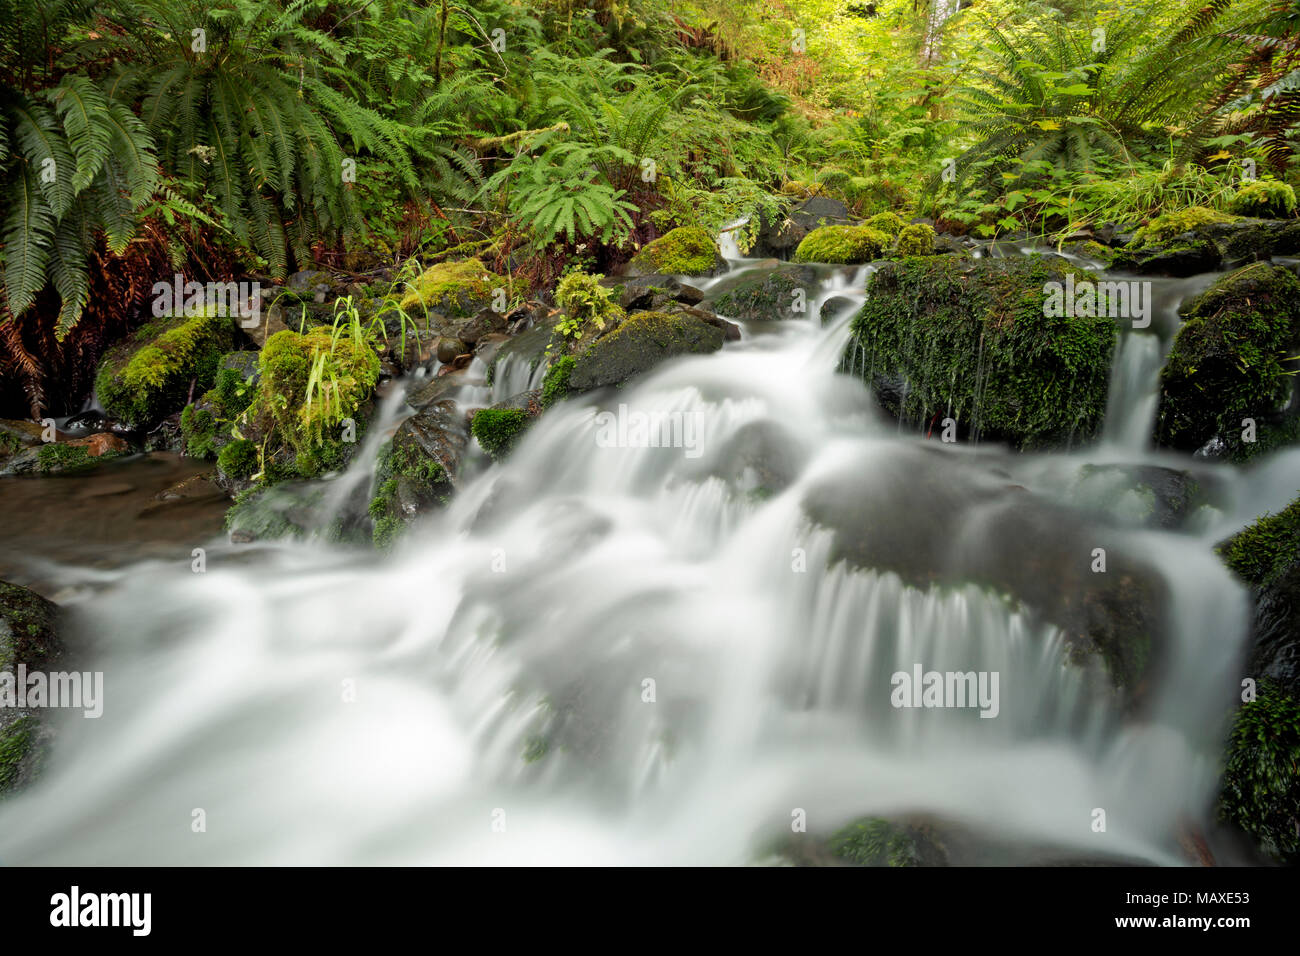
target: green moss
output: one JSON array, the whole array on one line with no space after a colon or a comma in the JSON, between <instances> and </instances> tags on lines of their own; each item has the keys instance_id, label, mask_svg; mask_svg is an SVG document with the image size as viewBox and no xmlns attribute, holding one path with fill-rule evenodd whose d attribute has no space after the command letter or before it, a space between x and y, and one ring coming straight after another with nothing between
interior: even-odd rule
<instances>
[{"instance_id":1,"label":"green moss","mask_svg":"<svg viewBox=\"0 0 1300 956\"><path fill-rule=\"evenodd\" d=\"M899 233L891 253L897 257L920 256L929 256L934 254L935 241L936 235L933 227L927 224L906 225Z\"/></svg>"},{"instance_id":2,"label":"green moss","mask_svg":"<svg viewBox=\"0 0 1300 956\"><path fill-rule=\"evenodd\" d=\"M674 229L643 247L632 260L632 264L646 271L675 275L699 276L712 272L717 264L718 251L713 239L704 228L685 226Z\"/></svg>"},{"instance_id":3,"label":"green moss","mask_svg":"<svg viewBox=\"0 0 1300 956\"><path fill-rule=\"evenodd\" d=\"M63 652L56 633L57 606L28 589L0 581L0 671L12 671L20 662L32 669L44 669L57 662Z\"/></svg>"},{"instance_id":4,"label":"green moss","mask_svg":"<svg viewBox=\"0 0 1300 956\"><path fill-rule=\"evenodd\" d=\"M518 441L530 423L528 413L521 409L506 409L484 408L474 414L471 424L472 434L494 460L499 460L509 453Z\"/></svg>"},{"instance_id":5,"label":"green moss","mask_svg":"<svg viewBox=\"0 0 1300 956\"><path fill-rule=\"evenodd\" d=\"M1292 393L1295 354L1300 343L1300 281L1286 269L1258 262L1226 275L1180 309L1185 320L1177 335L1161 377L1162 394L1156 430L1157 441L1164 446L1187 450L1197 449L1217 435L1227 444L1229 455L1237 461L1249 458L1268 447L1265 443L1242 441L1243 419L1252 418L1262 425L1284 405Z\"/></svg>"},{"instance_id":6,"label":"green moss","mask_svg":"<svg viewBox=\"0 0 1300 956\"><path fill-rule=\"evenodd\" d=\"M1195 230L1200 227L1234 221L1234 217L1206 207L1193 206L1163 214L1154 219L1137 231L1130 245L1134 247L1144 247L1164 244L1178 236Z\"/></svg>"},{"instance_id":7,"label":"green moss","mask_svg":"<svg viewBox=\"0 0 1300 956\"><path fill-rule=\"evenodd\" d=\"M1264 515L1220 546L1219 551L1228 567L1254 588L1267 588L1277 581L1286 570L1300 560L1300 497L1276 515Z\"/></svg>"},{"instance_id":8,"label":"green moss","mask_svg":"<svg viewBox=\"0 0 1300 956\"><path fill-rule=\"evenodd\" d=\"M599 284L601 276L575 271L566 275L558 284L555 293L556 303L566 314L555 326L547 352L565 352L577 347L624 318L625 312L612 298L612 292Z\"/></svg>"},{"instance_id":9,"label":"green moss","mask_svg":"<svg viewBox=\"0 0 1300 956\"><path fill-rule=\"evenodd\" d=\"M407 527L411 516L404 513L400 503L403 484L411 485L416 493L430 502L447 503L453 491L450 477L442 464L413 450L410 446L395 446L390 442L380 451L376 477L376 492L368 507L368 512L373 520L372 539L376 547L382 550L389 548Z\"/></svg>"},{"instance_id":10,"label":"green moss","mask_svg":"<svg viewBox=\"0 0 1300 956\"><path fill-rule=\"evenodd\" d=\"M181 414L180 425L185 452L190 457L207 460L216 454L216 422L213 413L208 409L189 404L185 407Z\"/></svg>"},{"instance_id":11,"label":"green moss","mask_svg":"<svg viewBox=\"0 0 1300 956\"><path fill-rule=\"evenodd\" d=\"M105 357L96 378L97 395L106 412L114 418L138 428L154 424L182 405L193 384L194 394L205 391L214 384L221 355L233 344L235 333L233 321L230 317L205 314L199 316L156 321L140 329L127 341L111 350Z\"/></svg>"},{"instance_id":12,"label":"green moss","mask_svg":"<svg viewBox=\"0 0 1300 956\"><path fill-rule=\"evenodd\" d=\"M868 226L824 226L808 233L799 244L793 257L796 262L812 262L846 264L863 264L878 258L890 242L890 235Z\"/></svg>"},{"instance_id":13,"label":"green moss","mask_svg":"<svg viewBox=\"0 0 1300 956\"><path fill-rule=\"evenodd\" d=\"M541 402L544 407L548 407L566 397L569 390L569 378L576 363L576 358L572 356L563 356L550 366L543 380Z\"/></svg>"},{"instance_id":14,"label":"green moss","mask_svg":"<svg viewBox=\"0 0 1300 956\"><path fill-rule=\"evenodd\" d=\"M50 442L41 446L37 456L37 472L44 474L54 474L81 471L92 468L108 456L92 457L85 446L75 446L64 443Z\"/></svg>"},{"instance_id":15,"label":"green moss","mask_svg":"<svg viewBox=\"0 0 1300 956\"><path fill-rule=\"evenodd\" d=\"M494 294L494 290L506 286L505 280L492 273L477 258L455 262L446 262L432 266L417 278L401 300L400 307L408 311L423 307L455 317L467 317L477 312Z\"/></svg>"},{"instance_id":16,"label":"green moss","mask_svg":"<svg viewBox=\"0 0 1300 956\"><path fill-rule=\"evenodd\" d=\"M671 357L715 351L723 345L723 333L718 329L690 315L679 313L645 312L632 314L612 332L599 339L578 357L567 377L569 389L580 391L620 384Z\"/></svg>"},{"instance_id":17,"label":"green moss","mask_svg":"<svg viewBox=\"0 0 1300 956\"><path fill-rule=\"evenodd\" d=\"M23 764L35 743L38 730L37 720L34 716L27 714L19 717L7 726L0 730L0 797L12 790L19 780Z\"/></svg>"},{"instance_id":18,"label":"green moss","mask_svg":"<svg viewBox=\"0 0 1300 956\"><path fill-rule=\"evenodd\" d=\"M222 448L217 460L220 471L229 478L243 480L251 477L258 472L258 446L249 439L236 439Z\"/></svg>"},{"instance_id":19,"label":"green moss","mask_svg":"<svg viewBox=\"0 0 1300 956\"><path fill-rule=\"evenodd\" d=\"M1263 218L1282 218L1292 216L1296 209L1296 198L1293 188L1287 183L1267 179L1251 182L1241 187L1229 202L1230 211L1238 215Z\"/></svg>"},{"instance_id":20,"label":"green moss","mask_svg":"<svg viewBox=\"0 0 1300 956\"><path fill-rule=\"evenodd\" d=\"M949 417L978 437L1009 441L1022 448L1056 446L1092 436L1102 422L1109 383L1109 366L1117 332L1114 320L1104 317L1045 316L1046 282L1064 282L1068 272L1080 283L1093 275L1051 257L967 260L934 255L885 264L873 277L868 300L851 323L852 336L840 368L868 379L887 411L917 425Z\"/></svg>"},{"instance_id":21,"label":"green moss","mask_svg":"<svg viewBox=\"0 0 1300 956\"><path fill-rule=\"evenodd\" d=\"M835 834L830 841L831 852L838 858L855 865L866 866L911 867L921 865L922 858L916 835L907 828L898 826L883 818L868 818L852 823Z\"/></svg>"},{"instance_id":22,"label":"green moss","mask_svg":"<svg viewBox=\"0 0 1300 956\"><path fill-rule=\"evenodd\" d=\"M1257 699L1242 705L1236 715L1230 736L1219 806L1220 817L1240 827L1254 839L1266 853L1280 862L1293 864L1300 861L1300 703L1272 681L1265 678L1259 682Z\"/></svg>"},{"instance_id":23,"label":"green moss","mask_svg":"<svg viewBox=\"0 0 1300 956\"><path fill-rule=\"evenodd\" d=\"M898 237L908 226L907 222L896 214L890 211L884 211L873 216L866 220L863 226L876 230L890 237Z\"/></svg>"},{"instance_id":24,"label":"green moss","mask_svg":"<svg viewBox=\"0 0 1300 956\"><path fill-rule=\"evenodd\" d=\"M302 335L287 329L269 337L260 355L258 392L248 415L269 424L280 440L295 452L299 472L308 478L339 465L344 457L344 449L338 433L344 418L358 419L358 411L372 393L380 372L379 357L368 341L355 339L345 334L335 339L328 328L316 328ZM308 396L308 385L315 382L313 394Z\"/></svg>"}]
</instances>

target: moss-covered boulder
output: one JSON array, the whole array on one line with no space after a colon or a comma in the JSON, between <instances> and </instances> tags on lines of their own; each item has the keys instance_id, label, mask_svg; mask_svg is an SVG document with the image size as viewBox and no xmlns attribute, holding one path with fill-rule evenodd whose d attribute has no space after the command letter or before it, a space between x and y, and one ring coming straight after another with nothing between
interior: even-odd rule
<instances>
[{"instance_id":1,"label":"moss-covered boulder","mask_svg":"<svg viewBox=\"0 0 1300 956\"><path fill-rule=\"evenodd\" d=\"M388 548L417 519L448 502L455 489L455 481L460 472L469 437L464 414L454 400L443 399L432 402L407 419L399 426L392 439L381 451L377 468L375 493L368 510L373 521L373 539L377 547Z\"/></svg>"},{"instance_id":2,"label":"moss-covered boulder","mask_svg":"<svg viewBox=\"0 0 1300 956\"><path fill-rule=\"evenodd\" d=\"M879 258L891 242L891 236L877 229L864 225L860 226L826 226L809 232L800 243L793 257L795 262L814 262L840 264L864 264Z\"/></svg>"},{"instance_id":3,"label":"moss-covered boulder","mask_svg":"<svg viewBox=\"0 0 1300 956\"><path fill-rule=\"evenodd\" d=\"M939 451L934 445L918 444L890 448L887 454L867 448L846 457L809 486L801 499L802 510L816 524L834 533L830 559L860 569L894 573L915 589L975 585L996 594L1010 595L1061 630L1070 661L1097 677L1096 686L1121 688L1135 701L1149 675L1163 662L1170 621L1170 594L1160 570L1131 548L1124 530L1111 530L1009 482L991 482L957 457ZM1105 549L1105 572L1096 571L1096 548Z\"/></svg>"},{"instance_id":4,"label":"moss-covered boulder","mask_svg":"<svg viewBox=\"0 0 1300 956\"><path fill-rule=\"evenodd\" d=\"M599 339L577 357L567 379L568 389L581 391L620 384L675 356L713 352L721 348L724 341L724 331L693 316L680 313L645 312L632 314L613 331Z\"/></svg>"},{"instance_id":5,"label":"moss-covered boulder","mask_svg":"<svg viewBox=\"0 0 1300 956\"><path fill-rule=\"evenodd\" d=\"M1247 669L1249 674L1269 677L1277 682L1284 692L1300 698L1300 497L1279 513L1263 516L1219 546L1219 552L1226 564L1252 591L1254 602L1251 651Z\"/></svg>"},{"instance_id":6,"label":"moss-covered boulder","mask_svg":"<svg viewBox=\"0 0 1300 956\"><path fill-rule=\"evenodd\" d=\"M1205 228L1234 221L1234 216L1201 206L1193 206L1160 215L1151 220L1136 232L1130 245L1136 247L1147 247L1165 245L1181 236L1194 233Z\"/></svg>"},{"instance_id":7,"label":"moss-covered boulder","mask_svg":"<svg viewBox=\"0 0 1300 956\"><path fill-rule=\"evenodd\" d=\"M58 668L64 656L64 649L57 634L58 606L25 588L0 581L0 673L16 675L20 663L30 671L48 672ZM26 784L38 773L49 733L42 723L40 710L0 707L0 798Z\"/></svg>"},{"instance_id":8,"label":"moss-covered boulder","mask_svg":"<svg viewBox=\"0 0 1300 956\"><path fill-rule=\"evenodd\" d=\"M214 386L195 401L184 408L179 420L183 450L189 457L214 459L225 444L231 440L234 423L253 401L258 376L259 356L257 352L232 352L222 357Z\"/></svg>"},{"instance_id":9,"label":"moss-covered boulder","mask_svg":"<svg viewBox=\"0 0 1300 956\"><path fill-rule=\"evenodd\" d=\"M814 195L793 206L787 214L761 215L759 226L753 247L749 251L750 256L788 258L811 230L828 225L849 225L853 222L848 208L842 201L819 195Z\"/></svg>"},{"instance_id":10,"label":"moss-covered boulder","mask_svg":"<svg viewBox=\"0 0 1300 956\"><path fill-rule=\"evenodd\" d=\"M1259 682L1256 699L1242 704L1235 716L1229 739L1219 804L1219 816L1244 830L1266 855L1281 863L1293 865L1300 862L1300 698L1267 679Z\"/></svg>"},{"instance_id":11,"label":"moss-covered boulder","mask_svg":"<svg viewBox=\"0 0 1300 956\"><path fill-rule=\"evenodd\" d=\"M429 268L413 281L400 301L400 307L419 321L426 310L457 319L470 318L491 304L496 290L506 288L508 282L487 269L479 259L471 259L462 261L440 263Z\"/></svg>"},{"instance_id":12,"label":"moss-covered boulder","mask_svg":"<svg viewBox=\"0 0 1300 956\"><path fill-rule=\"evenodd\" d=\"M716 275L725 270L726 265L712 236L703 228L683 225L646 244L633 258L626 269L627 277L640 277L654 274L671 275L702 276Z\"/></svg>"},{"instance_id":13,"label":"moss-covered boulder","mask_svg":"<svg viewBox=\"0 0 1300 956\"><path fill-rule=\"evenodd\" d=\"M720 315L744 321L796 320L809 318L809 309L818 277L816 271L808 266L781 264L769 269L758 269L721 280L718 287L711 291L706 304Z\"/></svg>"},{"instance_id":14,"label":"moss-covered boulder","mask_svg":"<svg viewBox=\"0 0 1300 956\"><path fill-rule=\"evenodd\" d=\"M1256 180L1242 186L1234 195L1229 203L1229 208L1232 213L1244 216L1263 218L1282 218L1292 216L1296 210L1296 198L1293 188L1289 184L1274 180Z\"/></svg>"},{"instance_id":15,"label":"moss-covered boulder","mask_svg":"<svg viewBox=\"0 0 1300 956\"><path fill-rule=\"evenodd\" d=\"M286 330L273 335L260 354L257 390L245 417L252 437L277 444L292 453L296 470L306 478L343 465L362 425L361 407L369 401L380 373L380 360L372 342L346 334L335 337L328 328L316 328L304 334ZM345 441L345 420L351 420L355 431L352 442Z\"/></svg>"},{"instance_id":16,"label":"moss-covered boulder","mask_svg":"<svg viewBox=\"0 0 1300 956\"><path fill-rule=\"evenodd\" d=\"M205 312L192 317L162 318L147 323L126 340L110 349L101 362L96 379L96 392L101 405L110 416L138 430L149 427L181 408L190 394L200 395L213 385L222 355L235 345L237 330L233 318Z\"/></svg>"},{"instance_id":17,"label":"moss-covered boulder","mask_svg":"<svg viewBox=\"0 0 1300 956\"><path fill-rule=\"evenodd\" d=\"M1294 256L1300 253L1300 221L1292 220L1283 221L1249 219L1239 221L1219 239L1224 258L1231 263L1241 263L1264 260L1277 256Z\"/></svg>"},{"instance_id":18,"label":"moss-covered boulder","mask_svg":"<svg viewBox=\"0 0 1300 956\"><path fill-rule=\"evenodd\" d=\"M1116 320L1107 317L1058 315L1048 306L1051 288L1063 289L1070 274L1077 290L1097 277L1054 257L966 260L934 255L884 264L871 279L868 301L851 322L852 333L840 369L865 378L888 413L919 426L952 418L960 435L1009 442L1021 448L1057 447L1093 437L1103 418L1108 390L1110 362L1117 334Z\"/></svg>"},{"instance_id":19,"label":"moss-covered boulder","mask_svg":"<svg viewBox=\"0 0 1300 956\"><path fill-rule=\"evenodd\" d=\"M1202 236L1185 236L1167 245L1134 245L1117 251L1111 258L1111 269L1145 275L1165 275L1173 277L1186 277L1214 270L1219 267L1222 257L1217 244L1210 239Z\"/></svg>"},{"instance_id":20,"label":"moss-covered boulder","mask_svg":"<svg viewBox=\"0 0 1300 956\"><path fill-rule=\"evenodd\" d=\"M1161 377L1161 395L1154 437L1159 445L1193 451L1218 438L1226 456L1243 461L1292 437L1296 414L1283 411L1292 397L1300 340L1300 281L1286 269L1259 262L1230 273L1181 308L1183 320ZM1245 419L1255 422L1253 436Z\"/></svg>"}]
</instances>

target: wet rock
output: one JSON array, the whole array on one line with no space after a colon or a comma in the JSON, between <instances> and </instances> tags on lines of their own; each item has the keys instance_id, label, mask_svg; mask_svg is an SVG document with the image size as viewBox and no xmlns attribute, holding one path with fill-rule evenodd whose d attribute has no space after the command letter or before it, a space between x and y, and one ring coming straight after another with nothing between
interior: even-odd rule
<instances>
[{"instance_id":1,"label":"wet rock","mask_svg":"<svg viewBox=\"0 0 1300 956\"><path fill-rule=\"evenodd\" d=\"M1051 315L1044 291L1052 283L1062 291L1071 275L1076 283L1094 280L1096 275L1055 257L958 259L942 255L883 263L872 277L867 301L851 322L851 335L840 369L867 378L882 408L892 416L928 429L951 418L958 440L973 434L981 440L1005 441L1021 448L1056 447L1093 436L1100 427L1105 411L1117 325L1108 317Z\"/></svg>"},{"instance_id":2,"label":"wet rock","mask_svg":"<svg viewBox=\"0 0 1300 956\"><path fill-rule=\"evenodd\" d=\"M1188 471L1156 466L1136 465L1083 465L1079 471L1079 483L1075 490L1075 500L1088 511L1109 516L1126 526L1138 525L1171 530L1183 527L1189 518L1209 497L1209 490Z\"/></svg>"},{"instance_id":3,"label":"wet rock","mask_svg":"<svg viewBox=\"0 0 1300 956\"><path fill-rule=\"evenodd\" d=\"M583 391L622 383L670 358L682 355L712 352L722 347L724 336L722 331L693 316L648 312L632 314L614 330L600 339L577 357L568 379L568 387L575 391Z\"/></svg>"},{"instance_id":4,"label":"wet rock","mask_svg":"<svg viewBox=\"0 0 1300 956\"><path fill-rule=\"evenodd\" d=\"M279 332L287 330L289 326L285 320L285 307L278 301L273 301L269 306L265 306L261 311L261 321L251 327L244 326L241 322L240 328L246 337L259 349L264 346L268 338Z\"/></svg>"},{"instance_id":5,"label":"wet rock","mask_svg":"<svg viewBox=\"0 0 1300 956\"><path fill-rule=\"evenodd\" d=\"M770 269L754 268L722 281L710 293L704 304L723 316L743 321L762 321L808 319L808 302L815 289L818 278L818 271L810 266L781 263Z\"/></svg>"},{"instance_id":6,"label":"wet rock","mask_svg":"<svg viewBox=\"0 0 1300 956\"><path fill-rule=\"evenodd\" d=\"M481 338L474 347L474 356L490 367L493 363L500 348L512 338L508 335L503 333L491 333Z\"/></svg>"},{"instance_id":7,"label":"wet rock","mask_svg":"<svg viewBox=\"0 0 1300 956\"><path fill-rule=\"evenodd\" d=\"M72 446L84 447L89 456L97 458L110 453L126 453L129 449L127 442L120 437L109 432L102 432L83 438L70 440L68 444Z\"/></svg>"},{"instance_id":8,"label":"wet rock","mask_svg":"<svg viewBox=\"0 0 1300 956\"><path fill-rule=\"evenodd\" d=\"M845 311L854 306L854 301L843 296L830 296L821 306L819 313L819 320L824 326L838 316L842 315Z\"/></svg>"},{"instance_id":9,"label":"wet rock","mask_svg":"<svg viewBox=\"0 0 1300 956\"><path fill-rule=\"evenodd\" d=\"M178 453L183 450L184 440L180 421L182 413L175 413L166 418L146 434L143 440L143 450L147 452L173 452Z\"/></svg>"},{"instance_id":10,"label":"wet rock","mask_svg":"<svg viewBox=\"0 0 1300 956\"><path fill-rule=\"evenodd\" d=\"M0 420L0 467L15 455L25 450L38 448L43 442L44 427L37 423L18 420Z\"/></svg>"},{"instance_id":11,"label":"wet rock","mask_svg":"<svg viewBox=\"0 0 1300 956\"><path fill-rule=\"evenodd\" d=\"M804 510L814 522L835 532L832 561L844 560L854 567L894 572L912 587L974 583L1015 597L1063 630L1072 659L1083 665L1102 664L1113 685L1136 694L1163 657L1169 619L1169 591L1158 569L1129 553L1122 537L1112 537L1070 510L1006 486L1005 481L964 470L949 454L922 446L904 451L893 447L887 454L864 451L811 486L803 502ZM1092 551L1100 546L1107 551L1107 573L1092 572Z\"/></svg>"},{"instance_id":12,"label":"wet rock","mask_svg":"<svg viewBox=\"0 0 1300 956\"><path fill-rule=\"evenodd\" d=\"M376 474L377 493L370 503L369 512L373 522L373 542L382 549L391 546L410 524L448 500L454 491L468 444L469 432L465 414L451 399L440 399L431 403L403 422L381 455Z\"/></svg>"},{"instance_id":13,"label":"wet rock","mask_svg":"<svg viewBox=\"0 0 1300 956\"><path fill-rule=\"evenodd\" d=\"M24 665L28 672L48 672L59 669L66 654L58 635L59 611L56 605L28 589L0 581L0 672L16 676L20 665ZM3 706L0 710L0 799L30 783L38 773L52 737L52 731L43 719L44 709Z\"/></svg>"},{"instance_id":14,"label":"wet rock","mask_svg":"<svg viewBox=\"0 0 1300 956\"><path fill-rule=\"evenodd\" d=\"M1111 267L1116 270L1144 275L1165 275L1175 277L1185 277L1215 270L1220 265L1222 258L1218 248L1214 242L1207 238L1196 236L1187 236L1166 246L1121 249L1114 257Z\"/></svg>"},{"instance_id":15,"label":"wet rock","mask_svg":"<svg viewBox=\"0 0 1300 956\"><path fill-rule=\"evenodd\" d=\"M439 362L445 364L454 362L457 357L471 350L465 341L457 338L442 337L437 340L436 356Z\"/></svg>"},{"instance_id":16,"label":"wet rock","mask_svg":"<svg viewBox=\"0 0 1300 956\"><path fill-rule=\"evenodd\" d=\"M510 321L507 315L489 308L481 310L472 318L457 325L454 332L454 337L471 346L475 345L485 335L505 333L509 327Z\"/></svg>"},{"instance_id":17,"label":"wet rock","mask_svg":"<svg viewBox=\"0 0 1300 956\"><path fill-rule=\"evenodd\" d=\"M1179 308L1183 320L1160 378L1161 394L1154 438L1160 446L1194 452L1216 438L1224 444L1226 456L1239 462L1296 439L1300 416L1295 408L1292 356L1300 352L1300 281L1288 270L1261 261L1228 274ZM1245 422L1254 421L1254 435Z\"/></svg>"}]
</instances>

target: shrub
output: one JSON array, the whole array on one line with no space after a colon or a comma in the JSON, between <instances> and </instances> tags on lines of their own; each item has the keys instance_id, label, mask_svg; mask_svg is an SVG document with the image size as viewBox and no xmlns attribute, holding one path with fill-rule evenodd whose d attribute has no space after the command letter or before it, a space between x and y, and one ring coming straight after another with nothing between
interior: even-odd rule
<instances>
[{"instance_id":1,"label":"shrub","mask_svg":"<svg viewBox=\"0 0 1300 956\"><path fill-rule=\"evenodd\" d=\"M1231 212L1238 215L1265 218L1284 218L1293 215L1296 209L1296 197L1293 189L1289 184L1273 180L1258 180L1242 186L1230 201L1229 208Z\"/></svg>"}]
</instances>

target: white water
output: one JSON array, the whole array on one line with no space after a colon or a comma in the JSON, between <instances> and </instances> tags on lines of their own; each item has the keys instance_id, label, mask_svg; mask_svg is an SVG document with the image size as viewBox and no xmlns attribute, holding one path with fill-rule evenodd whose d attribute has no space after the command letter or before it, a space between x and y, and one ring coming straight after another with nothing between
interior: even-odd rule
<instances>
[{"instance_id":1,"label":"white water","mask_svg":"<svg viewBox=\"0 0 1300 956\"><path fill-rule=\"evenodd\" d=\"M1153 462L1123 426L1119 445L1046 456L926 443L879 422L862 384L832 373L847 339L848 310L825 329L812 320L730 346L722 354L674 362L613 399L637 410L700 414L700 458L676 448L601 448L593 403L575 400L547 411L507 462L464 487L445 514L415 532L392 557L290 545L252 549L211 543L205 575L146 564L115 575L84 573L100 594L81 605L98 638L108 700L101 720L64 719L60 743L37 786L0 805L0 863L386 863L735 864L764 859L800 809L817 835L864 815L926 812L1006 842L1051 844L1061 853L1179 863L1179 821L1200 819L1215 780L1219 723L1235 682L1246 614L1245 597L1209 551L1214 536L1141 531L1111 535L1161 569L1175 599L1170 658L1143 719L1125 718L1089 673L1063 663L1060 635L1023 606L973 586L916 591L894 575L827 568L830 538L802 517L803 497L827 478L850 476L852 493L924 519L926 500L890 484L900 471L964 501L951 548L977 548L998 531L984 502L1014 482L1045 501L1066 497L1067 476L1092 459ZM891 674L920 662L928 670L999 671L1000 715L982 720L975 710L896 710L889 704ZM1240 521L1249 492L1289 501L1282 472L1257 471L1217 521ZM780 450L790 485L777 488L743 450L765 440ZM1119 386L1139 404L1149 355L1139 354ZM815 298L861 291L862 272L837 275ZM1106 809L1107 832L1092 832L1093 808ZM206 814L206 833L192 831L196 809ZM1126 404L1110 418L1145 418Z\"/></svg>"}]
</instances>

